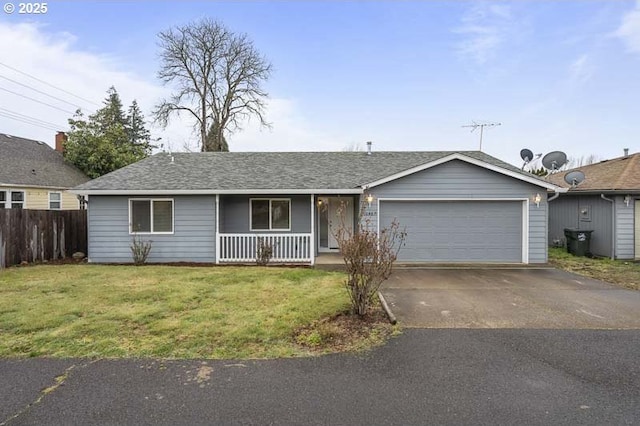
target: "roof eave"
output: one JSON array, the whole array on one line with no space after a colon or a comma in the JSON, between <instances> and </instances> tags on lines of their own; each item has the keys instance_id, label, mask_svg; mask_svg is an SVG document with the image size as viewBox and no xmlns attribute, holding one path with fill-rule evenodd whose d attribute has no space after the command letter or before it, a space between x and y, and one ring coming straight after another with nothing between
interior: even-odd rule
<instances>
[{"instance_id":1,"label":"roof eave","mask_svg":"<svg viewBox=\"0 0 640 426\"><path fill-rule=\"evenodd\" d=\"M137 190L107 189L73 189L69 192L79 195L214 195L218 194L222 195L227 194L247 195L254 194L295 195L330 194L363 194L363 188L335 189L318 189L235 189L227 190L211 189L189 190L181 190L163 189L149 190L141 189Z\"/></svg>"}]
</instances>

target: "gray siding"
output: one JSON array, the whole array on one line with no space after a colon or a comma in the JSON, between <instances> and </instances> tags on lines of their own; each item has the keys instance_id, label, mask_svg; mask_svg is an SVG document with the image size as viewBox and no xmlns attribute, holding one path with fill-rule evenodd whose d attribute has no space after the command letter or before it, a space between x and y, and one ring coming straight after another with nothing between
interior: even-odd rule
<instances>
[{"instance_id":1,"label":"gray siding","mask_svg":"<svg viewBox=\"0 0 640 426\"><path fill-rule=\"evenodd\" d=\"M220 233L250 233L250 219L249 221L250 207L249 200L252 198L286 198L291 199L291 231L276 231L280 233L311 233L311 195L297 195L291 196L275 195L271 196L267 195L251 196L229 195L220 195ZM275 231L260 231L263 232L277 232Z\"/></svg>"},{"instance_id":2,"label":"gray siding","mask_svg":"<svg viewBox=\"0 0 640 426\"><path fill-rule=\"evenodd\" d=\"M632 199L628 207L624 202L624 196L618 196L614 197L609 197L614 199L616 208L616 257L619 259L635 259L634 220L635 201Z\"/></svg>"},{"instance_id":3,"label":"gray siding","mask_svg":"<svg viewBox=\"0 0 640 426\"><path fill-rule=\"evenodd\" d=\"M106 263L110 262L127 263L132 262L130 247L133 236L129 234L129 198L172 198L174 202L174 235L141 235L142 240L152 240L152 247L148 260L150 262L215 262L215 196L193 196L153 197L137 196L133 197L123 196L101 196L91 195L88 207L88 257L91 262Z\"/></svg>"},{"instance_id":4,"label":"gray siding","mask_svg":"<svg viewBox=\"0 0 640 426\"><path fill-rule=\"evenodd\" d=\"M571 228L586 230L592 230L591 251L594 255L606 257L610 257L612 248L612 203L604 200L598 195L572 195L564 194L549 203L549 240L552 244L554 240L564 240L564 228ZM587 215L580 214L585 208L590 213Z\"/></svg>"},{"instance_id":5,"label":"gray siding","mask_svg":"<svg viewBox=\"0 0 640 426\"><path fill-rule=\"evenodd\" d=\"M373 188L370 192L377 198L462 198L466 199L483 198L525 198L530 199L537 193L541 194L543 200L537 208L533 202L529 203L529 263L547 263L547 212L546 189L458 160L449 162ZM375 201L368 210L373 215L377 215L377 204Z\"/></svg>"}]
</instances>

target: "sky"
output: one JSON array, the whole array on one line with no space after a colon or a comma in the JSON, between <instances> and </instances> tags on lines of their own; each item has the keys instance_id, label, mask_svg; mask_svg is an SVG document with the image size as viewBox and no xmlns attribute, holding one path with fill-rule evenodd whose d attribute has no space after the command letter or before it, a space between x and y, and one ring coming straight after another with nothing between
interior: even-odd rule
<instances>
[{"instance_id":1,"label":"sky","mask_svg":"<svg viewBox=\"0 0 640 426\"><path fill-rule=\"evenodd\" d=\"M247 33L257 48L273 64L273 75L264 85L269 94L267 118L272 128L261 128L255 119L228 138L231 151L333 151L366 146L366 141L373 141L373 150L479 150L479 132L463 126L475 123L502 123L484 130L482 151L519 166L522 147L539 154L561 149L570 157L594 155L600 159L621 156L624 148L640 152L638 129L640 111L640 1L408 1L386 2L186 1L53 1L48 1L46 14L19 13L17 1L13 13L0 12L0 133L40 140L53 145L55 130L68 130L67 121L79 106L87 115L99 108L110 86L115 86L127 107L135 98L142 107L154 136L170 150L197 149L197 135L188 116L173 119L165 130L151 123L153 106L172 92L155 77L159 67L157 33L206 17L218 20L236 33Z\"/></svg>"}]
</instances>

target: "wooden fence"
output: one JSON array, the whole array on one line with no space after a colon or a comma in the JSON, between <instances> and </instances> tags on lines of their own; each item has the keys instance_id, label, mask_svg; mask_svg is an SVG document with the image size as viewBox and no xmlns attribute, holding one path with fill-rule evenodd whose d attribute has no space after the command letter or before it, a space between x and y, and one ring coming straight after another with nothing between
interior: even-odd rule
<instances>
[{"instance_id":1,"label":"wooden fence","mask_svg":"<svg viewBox=\"0 0 640 426\"><path fill-rule=\"evenodd\" d=\"M0 268L18 264L24 261L29 262L59 259L69 257L75 252L87 253L87 217L86 210L53 211L43 210L0 209Z\"/></svg>"}]
</instances>

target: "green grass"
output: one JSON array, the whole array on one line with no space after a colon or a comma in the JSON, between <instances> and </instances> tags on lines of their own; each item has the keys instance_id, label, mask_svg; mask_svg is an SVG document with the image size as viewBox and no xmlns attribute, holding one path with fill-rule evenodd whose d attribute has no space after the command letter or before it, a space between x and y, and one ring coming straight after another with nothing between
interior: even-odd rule
<instances>
[{"instance_id":1,"label":"green grass","mask_svg":"<svg viewBox=\"0 0 640 426\"><path fill-rule=\"evenodd\" d=\"M349 308L349 301L343 286L343 274L298 268L212 267L69 265L29 266L0 271L0 357L108 357L207 358L261 358L305 355L305 350L295 344L294 330Z\"/></svg>"},{"instance_id":2,"label":"green grass","mask_svg":"<svg viewBox=\"0 0 640 426\"><path fill-rule=\"evenodd\" d=\"M574 256L570 254L563 248L549 248L549 263L556 267L585 276L614 284L631 289L640 289L640 264L632 261L612 260L608 258L591 258Z\"/></svg>"}]
</instances>

